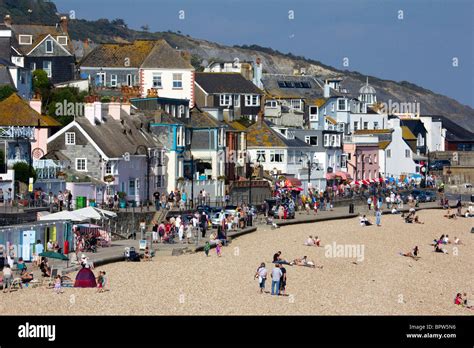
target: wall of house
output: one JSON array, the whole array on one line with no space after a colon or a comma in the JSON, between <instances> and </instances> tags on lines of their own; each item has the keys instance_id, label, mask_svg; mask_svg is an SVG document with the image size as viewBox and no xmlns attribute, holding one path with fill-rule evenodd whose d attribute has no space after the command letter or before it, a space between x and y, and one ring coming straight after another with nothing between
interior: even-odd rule
<instances>
[{"instance_id":1,"label":"wall of house","mask_svg":"<svg viewBox=\"0 0 474 348\"><path fill-rule=\"evenodd\" d=\"M47 153L47 141L49 134L49 129L47 128L35 128L35 142L32 142L31 146L33 150L37 148L41 149L43 151L43 155Z\"/></svg>"},{"instance_id":2,"label":"wall of house","mask_svg":"<svg viewBox=\"0 0 474 348\"><path fill-rule=\"evenodd\" d=\"M377 129L387 129L388 125L388 119L387 115L383 114L354 114L350 113L350 126L349 131L352 132L354 131L354 122L358 122L358 130L364 129L364 123L367 122L367 129L371 130L375 129L375 122L378 122Z\"/></svg>"},{"instance_id":3,"label":"wall of house","mask_svg":"<svg viewBox=\"0 0 474 348\"><path fill-rule=\"evenodd\" d=\"M161 73L162 88L158 88L158 96L161 97L181 99L185 99L190 100L190 107L192 108L194 104L194 71L187 69L140 69L139 74L141 78L140 85L142 89L142 97L146 97L147 90L153 88L153 73ZM182 74L182 89L173 88L173 73L178 73Z\"/></svg>"},{"instance_id":4,"label":"wall of house","mask_svg":"<svg viewBox=\"0 0 474 348\"><path fill-rule=\"evenodd\" d=\"M96 68L80 67L81 77L91 76L91 83L94 87L96 85L96 81L97 73L102 72L106 74L105 79L106 83L105 86L110 88L111 84L111 75L117 75L117 87L128 86L127 79L127 75L132 75L132 86L138 86L139 84L138 68L126 67L122 68L102 68L98 67Z\"/></svg>"},{"instance_id":5,"label":"wall of house","mask_svg":"<svg viewBox=\"0 0 474 348\"><path fill-rule=\"evenodd\" d=\"M427 147L430 152L439 151L445 151L445 139L441 121L433 121L431 117L420 117L420 119L424 125L427 130L426 139L426 143Z\"/></svg>"},{"instance_id":6,"label":"wall of house","mask_svg":"<svg viewBox=\"0 0 474 348\"><path fill-rule=\"evenodd\" d=\"M36 69L43 69L43 61L51 61L52 67L52 76L50 79L53 84L68 81L74 79L75 59L73 56L53 56L53 57L27 56L25 62L25 68L30 68L32 63L36 63Z\"/></svg>"}]
</instances>

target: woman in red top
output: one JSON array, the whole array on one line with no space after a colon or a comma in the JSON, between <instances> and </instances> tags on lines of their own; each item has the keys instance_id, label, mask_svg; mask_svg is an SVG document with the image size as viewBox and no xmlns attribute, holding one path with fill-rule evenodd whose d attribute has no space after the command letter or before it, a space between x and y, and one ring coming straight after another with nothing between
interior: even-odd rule
<instances>
[{"instance_id":1,"label":"woman in red top","mask_svg":"<svg viewBox=\"0 0 474 348\"><path fill-rule=\"evenodd\" d=\"M454 303L457 305L462 305L463 303L463 299L461 293L457 293Z\"/></svg>"}]
</instances>

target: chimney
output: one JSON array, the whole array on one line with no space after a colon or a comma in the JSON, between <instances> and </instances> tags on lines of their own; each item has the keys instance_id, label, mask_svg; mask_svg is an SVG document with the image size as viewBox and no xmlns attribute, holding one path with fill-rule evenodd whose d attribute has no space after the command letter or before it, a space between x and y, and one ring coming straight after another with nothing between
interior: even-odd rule
<instances>
[{"instance_id":1,"label":"chimney","mask_svg":"<svg viewBox=\"0 0 474 348\"><path fill-rule=\"evenodd\" d=\"M324 92L323 97L325 98L329 98L330 96L330 88L329 84L325 83L324 86Z\"/></svg>"},{"instance_id":2,"label":"chimney","mask_svg":"<svg viewBox=\"0 0 474 348\"><path fill-rule=\"evenodd\" d=\"M121 104L121 108L122 112L129 116L131 113L131 105L129 101L127 100L123 100L125 101Z\"/></svg>"},{"instance_id":3,"label":"chimney","mask_svg":"<svg viewBox=\"0 0 474 348\"><path fill-rule=\"evenodd\" d=\"M108 103L108 114L115 120L120 120L121 112L121 103L119 102L114 102L112 101Z\"/></svg>"},{"instance_id":4,"label":"chimney","mask_svg":"<svg viewBox=\"0 0 474 348\"><path fill-rule=\"evenodd\" d=\"M9 27L11 27L12 23L12 21L11 16L7 14L6 16L5 14L4 20L4 24Z\"/></svg>"},{"instance_id":5,"label":"chimney","mask_svg":"<svg viewBox=\"0 0 474 348\"><path fill-rule=\"evenodd\" d=\"M263 124L264 120L264 113L263 111L259 111L257 118L257 121L260 128Z\"/></svg>"},{"instance_id":6,"label":"chimney","mask_svg":"<svg viewBox=\"0 0 474 348\"><path fill-rule=\"evenodd\" d=\"M38 95L35 94L35 95L29 102L30 107L34 110L41 115L42 111L42 102Z\"/></svg>"},{"instance_id":7,"label":"chimney","mask_svg":"<svg viewBox=\"0 0 474 348\"><path fill-rule=\"evenodd\" d=\"M181 57L185 59L186 61L190 62L191 60L191 56L189 52L187 51L181 51L180 54L181 52Z\"/></svg>"},{"instance_id":8,"label":"chimney","mask_svg":"<svg viewBox=\"0 0 474 348\"><path fill-rule=\"evenodd\" d=\"M67 33L68 31L68 20L66 16L62 16L60 19L60 26L62 30L63 33Z\"/></svg>"}]
</instances>

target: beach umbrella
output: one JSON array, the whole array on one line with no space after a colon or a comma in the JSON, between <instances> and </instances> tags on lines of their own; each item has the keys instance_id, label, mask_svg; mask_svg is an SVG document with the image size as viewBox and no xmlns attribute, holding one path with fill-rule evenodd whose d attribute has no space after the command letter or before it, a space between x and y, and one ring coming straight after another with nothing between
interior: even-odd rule
<instances>
[{"instance_id":1,"label":"beach umbrella","mask_svg":"<svg viewBox=\"0 0 474 348\"><path fill-rule=\"evenodd\" d=\"M40 253L39 256L44 257L46 257L52 259L67 260L67 261L69 260L68 256L65 255L61 253L51 251L47 251L47 252Z\"/></svg>"},{"instance_id":2,"label":"beach umbrella","mask_svg":"<svg viewBox=\"0 0 474 348\"><path fill-rule=\"evenodd\" d=\"M50 221L67 220L74 221L78 222L87 220L88 218L75 212L71 211L61 211L59 212L42 216L39 217L39 220L44 221Z\"/></svg>"}]
</instances>

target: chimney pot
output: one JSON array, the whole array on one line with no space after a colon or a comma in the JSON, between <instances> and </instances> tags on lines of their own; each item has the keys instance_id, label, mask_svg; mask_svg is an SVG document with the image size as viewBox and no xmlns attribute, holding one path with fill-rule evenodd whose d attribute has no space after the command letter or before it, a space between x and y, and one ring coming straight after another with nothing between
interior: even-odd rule
<instances>
[{"instance_id":1,"label":"chimney pot","mask_svg":"<svg viewBox=\"0 0 474 348\"><path fill-rule=\"evenodd\" d=\"M68 31L68 20L66 16L62 16L60 19L60 23L61 29L63 33L67 33Z\"/></svg>"}]
</instances>

